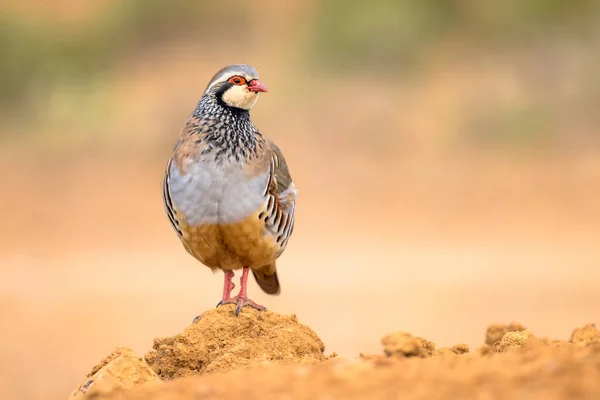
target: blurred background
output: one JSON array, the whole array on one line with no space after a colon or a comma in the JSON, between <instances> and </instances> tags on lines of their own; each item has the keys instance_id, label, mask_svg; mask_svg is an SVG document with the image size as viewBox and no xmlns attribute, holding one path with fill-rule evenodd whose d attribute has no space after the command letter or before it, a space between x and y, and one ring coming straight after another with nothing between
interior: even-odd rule
<instances>
[{"instance_id":1,"label":"blurred background","mask_svg":"<svg viewBox=\"0 0 600 400\"><path fill-rule=\"evenodd\" d=\"M230 63L247 63L255 66L269 89L252 112L254 123L281 146L299 191L295 233L279 263L282 295L268 298L251 282L250 297L274 311L295 314L323 338L327 349L349 357L380 352L379 338L393 330L405 330L445 346L463 342L479 347L488 323L519 321L539 335L567 338L573 326L600 321L600 33L600 2L547 0L505 1L316 0L241 2L129 0L22 0L0 2L0 337L0 389L4 399L63 399L79 384L91 367L117 346L131 346L140 356L150 349L154 337L178 334L199 313L215 306L222 292L222 275L215 275L186 254L165 216L160 193L164 168L180 129L215 71Z\"/></svg>"}]
</instances>

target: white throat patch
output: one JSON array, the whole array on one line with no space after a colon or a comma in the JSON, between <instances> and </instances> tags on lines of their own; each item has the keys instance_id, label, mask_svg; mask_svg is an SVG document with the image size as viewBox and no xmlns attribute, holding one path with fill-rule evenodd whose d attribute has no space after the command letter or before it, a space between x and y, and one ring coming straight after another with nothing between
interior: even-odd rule
<instances>
[{"instance_id":1,"label":"white throat patch","mask_svg":"<svg viewBox=\"0 0 600 400\"><path fill-rule=\"evenodd\" d=\"M259 97L259 93L247 90L247 85L238 86L236 85L228 89L222 96L223 101L229 106L239 108L246 110L250 110L256 103Z\"/></svg>"}]
</instances>

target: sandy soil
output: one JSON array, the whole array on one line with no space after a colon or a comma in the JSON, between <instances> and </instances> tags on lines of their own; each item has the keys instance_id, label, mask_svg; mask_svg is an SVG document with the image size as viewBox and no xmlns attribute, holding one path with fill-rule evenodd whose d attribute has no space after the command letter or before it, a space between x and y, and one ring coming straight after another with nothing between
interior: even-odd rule
<instances>
[{"instance_id":1,"label":"sandy soil","mask_svg":"<svg viewBox=\"0 0 600 400\"><path fill-rule=\"evenodd\" d=\"M228 305L204 312L199 316L199 320L175 337L154 339L153 349L145 355L145 359L161 378L167 379L226 370L238 369L258 361L277 363L292 362L298 360L319 362L323 360L324 345L320 338L309 328L299 323L296 315L286 316L267 311L260 313L250 308L241 318L234 318L234 305Z\"/></svg>"},{"instance_id":2,"label":"sandy soil","mask_svg":"<svg viewBox=\"0 0 600 400\"><path fill-rule=\"evenodd\" d=\"M520 324L492 325L487 330L485 344L471 353L466 343L436 350L435 342L400 331L382 337L383 352L375 355L362 355L358 358L343 358L334 353L325 357L323 343L313 331L298 322L297 317L247 309L236 319L232 305L204 312L199 320L174 337L156 339L152 350L142 358L135 356L131 350L119 348L94 367L80 386L74 390L69 399L187 399L191 398L300 399L384 399L389 398L428 399L483 398L508 399L522 398L535 399L598 398L600 394L600 331L592 323L574 330L569 341L538 338Z\"/></svg>"}]
</instances>

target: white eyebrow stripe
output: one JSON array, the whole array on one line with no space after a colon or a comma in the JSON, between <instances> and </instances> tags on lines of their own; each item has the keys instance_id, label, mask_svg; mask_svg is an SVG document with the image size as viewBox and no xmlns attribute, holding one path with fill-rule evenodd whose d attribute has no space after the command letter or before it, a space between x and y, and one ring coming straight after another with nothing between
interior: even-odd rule
<instances>
[{"instance_id":1,"label":"white eyebrow stripe","mask_svg":"<svg viewBox=\"0 0 600 400\"><path fill-rule=\"evenodd\" d=\"M225 73L220 74L217 78L214 79L212 83L208 86L206 91L210 90L211 88L217 84L226 81L222 78L229 75L224 72Z\"/></svg>"},{"instance_id":2,"label":"white eyebrow stripe","mask_svg":"<svg viewBox=\"0 0 600 400\"><path fill-rule=\"evenodd\" d=\"M227 81L230 77L237 76L239 76L244 77L247 82L249 82L256 79L260 79L257 77L252 77L248 75L241 71L224 71L215 78L212 82L207 88L206 91L208 91L217 84L220 83Z\"/></svg>"}]
</instances>

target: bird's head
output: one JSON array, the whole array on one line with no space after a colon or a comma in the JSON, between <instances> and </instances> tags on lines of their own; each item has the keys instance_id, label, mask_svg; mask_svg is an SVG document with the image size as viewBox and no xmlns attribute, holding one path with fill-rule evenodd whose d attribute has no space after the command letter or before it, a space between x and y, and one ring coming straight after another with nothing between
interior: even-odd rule
<instances>
[{"instance_id":1,"label":"bird's head","mask_svg":"<svg viewBox=\"0 0 600 400\"><path fill-rule=\"evenodd\" d=\"M223 68L214 75L207 87L205 91L205 96L214 96L219 103L228 107L246 110L250 110L256 103L261 92L267 92L267 88L259 79L257 71L251 66L244 64L234 64Z\"/></svg>"}]
</instances>

